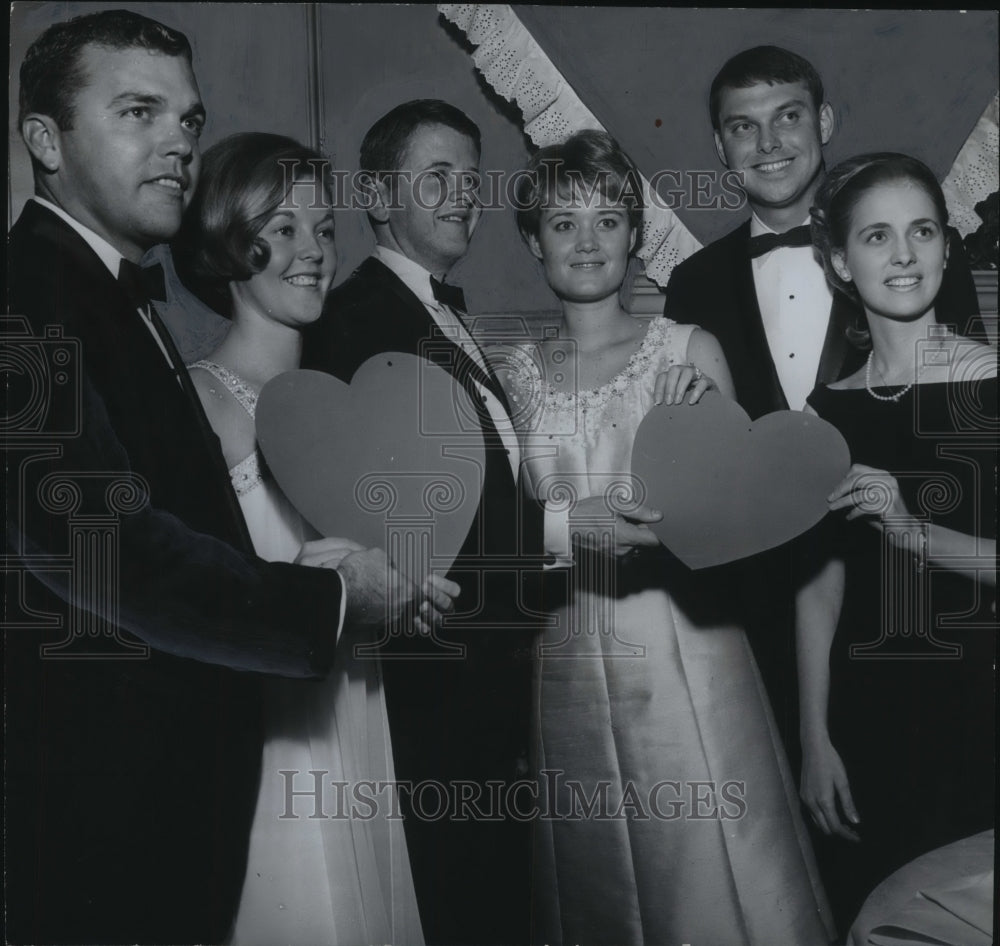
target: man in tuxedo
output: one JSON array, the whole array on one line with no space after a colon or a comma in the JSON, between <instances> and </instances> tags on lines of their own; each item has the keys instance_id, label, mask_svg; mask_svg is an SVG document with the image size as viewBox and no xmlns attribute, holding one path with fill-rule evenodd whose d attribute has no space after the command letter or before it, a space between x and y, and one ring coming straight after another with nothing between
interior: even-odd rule
<instances>
[{"instance_id":1,"label":"man in tuxedo","mask_svg":"<svg viewBox=\"0 0 1000 946\"><path fill-rule=\"evenodd\" d=\"M408 844L425 935L429 943L520 943L529 940L530 824L518 812L531 810L531 792L516 793L516 780L525 773L530 697L530 645L540 623L530 586L545 562L545 552L567 553L570 541L587 541L577 523L606 509L601 496L579 500L566 523L521 492L518 449L506 400L495 375L462 322L466 307L460 290L443 282L451 267L465 255L481 213L475 199L481 149L479 128L460 110L440 100L416 100L394 108L368 131L361 148L361 167L371 181L370 219L378 246L344 284L329 293L323 316L306 340L303 365L329 371L347 381L368 358L392 350L420 355L446 368L471 397L485 448L480 507L450 576L462 586L456 613L444 624L440 639L465 647L462 660L446 660L429 645L426 660L385 660L384 669L397 775L401 780L444 782L451 796L475 797L476 810L452 810L433 822L412 803L405 811ZM639 507L615 524L616 551L622 555L635 546L658 544L644 523L660 515Z\"/></svg>"},{"instance_id":2,"label":"man in tuxedo","mask_svg":"<svg viewBox=\"0 0 1000 946\"><path fill-rule=\"evenodd\" d=\"M724 166L741 174L752 218L680 264L673 272L666 290L665 314L679 321L696 322L718 337L731 368L739 402L753 418L781 409L800 410L816 382L829 383L855 371L863 361L863 355L847 341L846 331L863 313L842 294L833 294L812 249L808 228L812 203L824 175L823 149L834 135L834 112L825 98L821 79L811 63L794 53L771 45L742 51L727 62L712 81L710 109L717 153ZM979 309L963 246L952 231L952 250L939 302L939 321L957 324L962 330Z\"/></svg>"},{"instance_id":3,"label":"man in tuxedo","mask_svg":"<svg viewBox=\"0 0 1000 946\"><path fill-rule=\"evenodd\" d=\"M834 115L815 67L799 55L772 45L748 49L729 59L713 80L708 100L719 161L741 175L752 218L677 266L666 288L665 315L681 322L697 323L719 339L731 371L739 403L752 418L784 409L801 410L815 384L844 378L863 364L864 353L848 341L847 330L864 318L860 309L842 294L832 292L813 253L809 231L810 208L824 175L823 150L834 134ZM796 757L798 746L794 646L794 562L810 546L808 540L753 559L730 576L742 586L748 631L790 755ZM938 304L938 320L965 326L978 312L975 290L962 246L953 232L951 252Z\"/></svg>"},{"instance_id":4,"label":"man in tuxedo","mask_svg":"<svg viewBox=\"0 0 1000 946\"><path fill-rule=\"evenodd\" d=\"M199 173L198 139L205 117L184 34L130 11L106 11L54 25L31 45L20 71L20 126L33 163L36 192L10 233L8 250L7 411L5 426L8 591L5 603L7 939L22 943L220 943L228 934L240 893L260 765L260 672L303 678L323 676L331 667L342 631L385 618L385 588L396 578L380 551L355 549L338 566L319 542L313 560L330 568L271 563L255 558L221 452L174 347L149 299L138 264L146 249L174 235Z\"/></svg>"}]
</instances>

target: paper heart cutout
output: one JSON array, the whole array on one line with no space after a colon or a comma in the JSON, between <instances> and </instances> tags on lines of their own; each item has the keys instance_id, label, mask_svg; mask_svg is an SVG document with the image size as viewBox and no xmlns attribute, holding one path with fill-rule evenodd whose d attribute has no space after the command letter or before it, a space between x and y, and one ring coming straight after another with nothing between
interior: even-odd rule
<instances>
[{"instance_id":1,"label":"paper heart cutout","mask_svg":"<svg viewBox=\"0 0 1000 946\"><path fill-rule=\"evenodd\" d=\"M350 385L329 374L308 370L289 371L270 380L260 392L256 410L257 438L267 466L292 504L321 535L348 538L367 546L385 548L398 568L418 580L430 569L447 572L466 539L479 504L485 458L481 433L468 395L445 370L410 354L390 352L370 358L357 370Z\"/></svg>"},{"instance_id":2,"label":"paper heart cutout","mask_svg":"<svg viewBox=\"0 0 1000 946\"><path fill-rule=\"evenodd\" d=\"M753 422L738 404L710 391L695 405L661 405L653 408L641 422L633 445L632 472L646 504L663 512L663 520L649 525L667 547L692 570L722 564L774 548L805 532L828 513L826 497L850 468L849 448L838 430L815 415L793 411L773 412Z\"/></svg>"}]
</instances>

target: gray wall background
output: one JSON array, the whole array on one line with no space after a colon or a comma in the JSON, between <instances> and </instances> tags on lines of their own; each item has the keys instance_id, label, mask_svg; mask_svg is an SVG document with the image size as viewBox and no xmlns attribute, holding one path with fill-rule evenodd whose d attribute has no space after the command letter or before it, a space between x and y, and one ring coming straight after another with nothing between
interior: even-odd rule
<instances>
[{"instance_id":1,"label":"gray wall background","mask_svg":"<svg viewBox=\"0 0 1000 946\"><path fill-rule=\"evenodd\" d=\"M828 163L865 150L904 150L921 158L943 177L998 85L997 12L668 9L664 8L514 7L537 40L596 115L620 141L648 176L661 169L718 171L706 105L711 78L728 55L765 41L794 49L813 61L822 75L839 124L827 153ZM483 167L510 172L524 166L529 150L513 110L497 100L475 73L464 38L429 5L15 2L11 10L10 161L8 222L15 218L31 190L30 168L16 127L17 68L29 43L50 23L87 11L129 6L184 31L193 42L196 71L209 115L205 147L234 131L265 129L320 144L338 168L356 171L358 144L372 122L395 104L414 97L443 97L465 110L483 128ZM528 313L555 308L555 300L517 235L510 210L486 212L469 254L452 276L466 286L471 312ZM373 243L362 211L338 211L339 282L368 254ZM714 239L743 219L744 211L681 209L680 217L702 242Z\"/></svg>"}]
</instances>

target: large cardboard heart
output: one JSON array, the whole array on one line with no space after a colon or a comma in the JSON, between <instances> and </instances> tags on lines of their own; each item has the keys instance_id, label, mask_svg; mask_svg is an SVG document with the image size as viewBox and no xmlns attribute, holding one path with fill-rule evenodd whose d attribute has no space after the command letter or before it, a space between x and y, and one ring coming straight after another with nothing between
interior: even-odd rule
<instances>
[{"instance_id":1,"label":"large cardboard heart","mask_svg":"<svg viewBox=\"0 0 1000 946\"><path fill-rule=\"evenodd\" d=\"M484 465L483 441L468 394L443 369L412 355L392 352L372 357L359 368L349 385L326 373L306 370L290 371L271 380L261 391L256 410L257 437L267 465L289 500L321 535L342 537L386 549L397 566L417 579L429 569L448 571L468 534L479 503Z\"/></svg>"},{"instance_id":2,"label":"large cardboard heart","mask_svg":"<svg viewBox=\"0 0 1000 946\"><path fill-rule=\"evenodd\" d=\"M838 430L815 415L792 411L774 412L753 422L738 404L710 391L695 405L661 405L652 409L640 424L633 447L632 470L647 504L664 512L662 521L651 526L665 546L693 570L734 561L778 546L808 530L828 512L826 498L851 465L848 447Z\"/></svg>"}]
</instances>

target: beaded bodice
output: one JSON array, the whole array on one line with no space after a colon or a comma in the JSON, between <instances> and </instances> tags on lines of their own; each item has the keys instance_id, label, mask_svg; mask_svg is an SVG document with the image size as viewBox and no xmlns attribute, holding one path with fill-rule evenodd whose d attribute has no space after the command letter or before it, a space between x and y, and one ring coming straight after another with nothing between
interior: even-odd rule
<instances>
[{"instance_id":1,"label":"beaded bodice","mask_svg":"<svg viewBox=\"0 0 1000 946\"><path fill-rule=\"evenodd\" d=\"M677 324L661 316L652 320L643 341L622 370L608 382L596 388L573 391L556 389L557 384L565 387L566 374L573 371L571 348L562 363L553 366L534 345L517 346L506 359L509 366L505 381L513 413L512 418L522 442L529 481L534 494L545 501L553 490L563 490L569 485L577 496L596 495L630 474L631 450L636 430L651 406L657 376L671 365L686 362L688 341L695 326ZM545 372L552 372L551 382Z\"/></svg>"}]
</instances>

